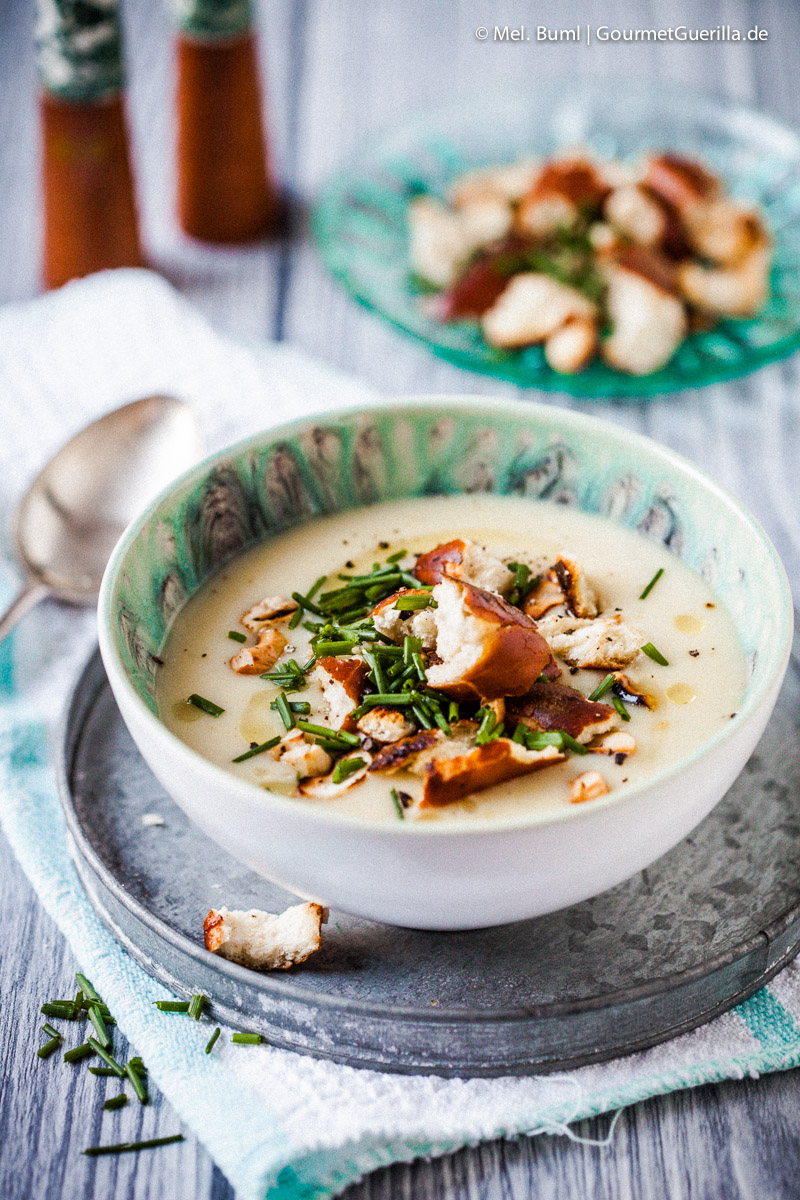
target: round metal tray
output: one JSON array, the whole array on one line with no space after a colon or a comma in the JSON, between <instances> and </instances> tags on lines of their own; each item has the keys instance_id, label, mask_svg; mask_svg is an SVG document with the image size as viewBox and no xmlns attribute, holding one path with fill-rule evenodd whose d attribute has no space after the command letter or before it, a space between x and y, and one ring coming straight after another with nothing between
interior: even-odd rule
<instances>
[{"instance_id":1,"label":"round metal tray","mask_svg":"<svg viewBox=\"0 0 800 1200\"><path fill-rule=\"evenodd\" d=\"M258 973L214 957L203 948L202 921L210 906L280 911L296 898L247 869L198 831L160 787L138 753L116 708L98 653L93 654L76 687L65 719L60 785L77 868L98 915L137 963L180 996L207 992L217 1018L261 1033L274 1045L379 1070L470 1076L536 1073L572 1067L648 1047L707 1021L757 990L800 949L800 668L793 662L769 730L734 787L693 835L637 877L585 903L535 920L471 932L430 933L380 925L332 911L320 953L291 972ZM143 825L143 813L161 814L162 826Z\"/></svg>"}]
</instances>

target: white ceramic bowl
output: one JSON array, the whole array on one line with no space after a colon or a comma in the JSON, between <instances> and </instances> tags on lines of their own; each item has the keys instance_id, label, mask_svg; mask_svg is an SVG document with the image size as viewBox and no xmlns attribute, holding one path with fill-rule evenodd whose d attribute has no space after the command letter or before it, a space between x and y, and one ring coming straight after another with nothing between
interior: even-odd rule
<instances>
[{"instance_id":1,"label":"white ceramic bowl","mask_svg":"<svg viewBox=\"0 0 800 1200\"><path fill-rule=\"evenodd\" d=\"M100 646L111 686L135 742L161 784L201 829L248 866L299 894L371 919L418 928L465 929L533 917L581 901L628 878L670 849L707 815L738 775L759 740L774 706L788 660L792 629L792 600L783 567L763 530L738 502L690 463L652 441L587 416L548 407L473 398L415 398L315 417L264 432L212 457L170 486L125 533L108 564L99 603ZM230 554L316 514L402 496L468 491L478 476L500 492L560 499L661 538L680 558L705 575L732 614L750 666L750 679L737 716L702 748L645 782L552 815L467 825L424 823L372 824L266 791L217 767L186 746L160 722L153 698L156 658L175 610Z\"/></svg>"}]
</instances>

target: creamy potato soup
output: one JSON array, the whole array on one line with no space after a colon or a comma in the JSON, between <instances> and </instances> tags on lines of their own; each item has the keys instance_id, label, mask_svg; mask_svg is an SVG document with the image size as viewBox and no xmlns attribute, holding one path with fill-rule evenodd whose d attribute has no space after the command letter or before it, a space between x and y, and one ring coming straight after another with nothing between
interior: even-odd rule
<instances>
[{"instance_id":1,"label":"creamy potato soup","mask_svg":"<svg viewBox=\"0 0 800 1200\"><path fill-rule=\"evenodd\" d=\"M316 520L243 553L207 582L175 618L161 655L156 696L161 719L187 746L245 780L296 798L296 802L377 821L478 821L560 811L647 779L702 746L734 716L746 685L746 665L730 615L704 581L657 542L566 506L482 494L384 503Z\"/></svg>"}]
</instances>

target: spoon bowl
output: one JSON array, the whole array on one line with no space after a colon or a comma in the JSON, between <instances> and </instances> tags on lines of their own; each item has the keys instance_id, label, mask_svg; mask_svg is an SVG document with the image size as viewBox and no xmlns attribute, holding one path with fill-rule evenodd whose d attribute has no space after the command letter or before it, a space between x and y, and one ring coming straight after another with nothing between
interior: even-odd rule
<instances>
[{"instance_id":1,"label":"spoon bowl","mask_svg":"<svg viewBox=\"0 0 800 1200\"><path fill-rule=\"evenodd\" d=\"M70 604L91 605L96 601L105 565L117 540L132 519L171 479L201 458L205 443L195 413L183 402L173 397L157 395L134 401L102 417L83 429L55 454L32 483L19 507L16 524L16 545L27 577L24 587L0 622L1 639L33 604L48 596Z\"/></svg>"}]
</instances>

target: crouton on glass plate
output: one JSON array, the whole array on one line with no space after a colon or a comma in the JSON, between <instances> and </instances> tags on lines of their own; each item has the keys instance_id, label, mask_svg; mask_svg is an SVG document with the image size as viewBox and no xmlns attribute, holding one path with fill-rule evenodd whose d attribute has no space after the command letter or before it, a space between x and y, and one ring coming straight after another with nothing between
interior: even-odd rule
<instances>
[{"instance_id":1,"label":"crouton on glass plate","mask_svg":"<svg viewBox=\"0 0 800 1200\"><path fill-rule=\"evenodd\" d=\"M449 107L385 135L329 183L316 213L316 237L326 263L358 299L456 363L526 385L587 396L622 395L639 397L733 378L790 353L800 345L800 264L791 242L800 210L798 189L778 186L800 171L800 143L795 135L769 118L659 85L652 90L621 80L603 83L539 84L524 90Z\"/></svg>"}]
</instances>

